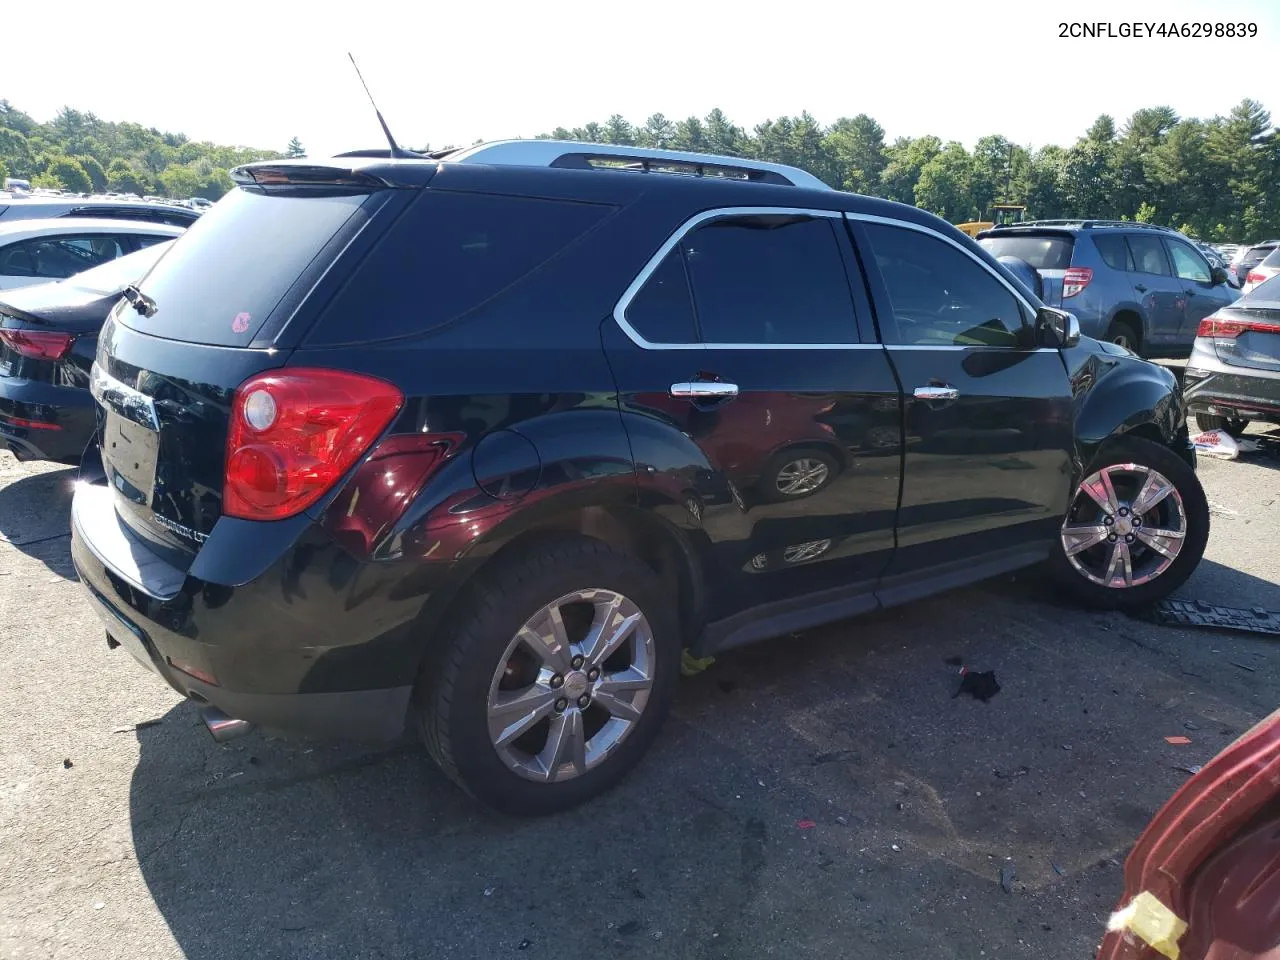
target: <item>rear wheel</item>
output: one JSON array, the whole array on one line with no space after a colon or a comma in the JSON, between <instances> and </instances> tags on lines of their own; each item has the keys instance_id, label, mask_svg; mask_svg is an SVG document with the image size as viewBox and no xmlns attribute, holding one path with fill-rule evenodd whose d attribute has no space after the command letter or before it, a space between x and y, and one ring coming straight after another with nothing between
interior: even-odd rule
<instances>
[{"instance_id":1,"label":"rear wheel","mask_svg":"<svg viewBox=\"0 0 1280 960\"><path fill-rule=\"evenodd\" d=\"M678 627L658 577L647 565L596 540L562 537L498 562L469 588L451 625L445 629L438 655L429 659L414 695L424 741L441 768L468 793L497 810L512 815L543 815L570 808L614 786L638 761L657 734L673 698L678 677L681 645Z\"/></svg>"},{"instance_id":2,"label":"rear wheel","mask_svg":"<svg viewBox=\"0 0 1280 960\"><path fill-rule=\"evenodd\" d=\"M1202 431L1223 431L1234 437L1238 437L1244 434L1250 421L1242 418L1229 418L1204 414L1196 414L1196 421L1198 428Z\"/></svg>"},{"instance_id":3,"label":"rear wheel","mask_svg":"<svg viewBox=\"0 0 1280 960\"><path fill-rule=\"evenodd\" d=\"M1121 320L1115 320L1109 327L1106 336L1107 340L1125 348L1136 354L1140 352L1140 340L1136 329L1131 323Z\"/></svg>"},{"instance_id":4,"label":"rear wheel","mask_svg":"<svg viewBox=\"0 0 1280 960\"><path fill-rule=\"evenodd\" d=\"M1127 438L1108 445L1090 467L1075 492L1050 563L1055 578L1064 589L1086 605L1105 608L1136 608L1161 600L1185 582L1202 558L1209 532L1208 502L1194 470L1180 457L1163 445L1139 438Z\"/></svg>"}]
</instances>

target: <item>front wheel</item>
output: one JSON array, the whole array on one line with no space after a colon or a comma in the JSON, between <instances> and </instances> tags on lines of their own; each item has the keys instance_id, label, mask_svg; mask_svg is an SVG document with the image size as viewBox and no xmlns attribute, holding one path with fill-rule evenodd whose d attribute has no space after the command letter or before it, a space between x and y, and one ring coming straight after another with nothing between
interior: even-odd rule
<instances>
[{"instance_id":1,"label":"front wheel","mask_svg":"<svg viewBox=\"0 0 1280 960\"><path fill-rule=\"evenodd\" d=\"M1085 605L1102 608L1138 608L1168 596L1188 579L1204 554L1210 526L1207 498L1193 469L1171 449L1145 439L1127 438L1108 445L1090 467L1075 492L1049 565L1059 585Z\"/></svg>"},{"instance_id":2,"label":"front wheel","mask_svg":"<svg viewBox=\"0 0 1280 960\"><path fill-rule=\"evenodd\" d=\"M670 597L655 573L645 563L589 538L566 537L544 542L499 560L471 584L425 667L414 696L424 742L442 769L467 792L494 809L513 815L541 815L568 809L614 786L636 764L656 735L676 693L682 644Z\"/></svg>"}]
</instances>

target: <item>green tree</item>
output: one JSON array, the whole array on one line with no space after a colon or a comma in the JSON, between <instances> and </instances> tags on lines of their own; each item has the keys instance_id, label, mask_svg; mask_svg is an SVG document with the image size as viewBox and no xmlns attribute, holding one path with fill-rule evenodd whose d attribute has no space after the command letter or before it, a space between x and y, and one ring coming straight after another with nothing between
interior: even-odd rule
<instances>
[{"instance_id":1,"label":"green tree","mask_svg":"<svg viewBox=\"0 0 1280 960\"><path fill-rule=\"evenodd\" d=\"M99 192L105 190L107 185L107 173L99 162L93 155L82 155L74 158L84 169L90 178L92 191Z\"/></svg>"},{"instance_id":2,"label":"green tree","mask_svg":"<svg viewBox=\"0 0 1280 960\"><path fill-rule=\"evenodd\" d=\"M32 167L32 155L30 143L27 137L16 130L0 127L0 159L4 159L10 168L12 176L21 177L27 177L36 172Z\"/></svg>"},{"instance_id":3,"label":"green tree","mask_svg":"<svg viewBox=\"0 0 1280 960\"><path fill-rule=\"evenodd\" d=\"M644 146L662 149L669 149L674 141L676 130L675 125L659 112L651 115L637 133L637 142Z\"/></svg>"},{"instance_id":4,"label":"green tree","mask_svg":"<svg viewBox=\"0 0 1280 960\"><path fill-rule=\"evenodd\" d=\"M885 150L886 164L881 173L882 196L905 203L915 203L915 187L923 167L942 151L941 139L930 135L914 139L899 138Z\"/></svg>"},{"instance_id":5,"label":"green tree","mask_svg":"<svg viewBox=\"0 0 1280 960\"><path fill-rule=\"evenodd\" d=\"M606 122L604 130L604 142L617 145L634 145L636 141L635 131L631 124L622 116L614 113Z\"/></svg>"},{"instance_id":6,"label":"green tree","mask_svg":"<svg viewBox=\"0 0 1280 960\"><path fill-rule=\"evenodd\" d=\"M286 148L285 155L288 158L299 158L305 156L306 151L298 137L294 135L289 142Z\"/></svg>"},{"instance_id":7,"label":"green tree","mask_svg":"<svg viewBox=\"0 0 1280 960\"><path fill-rule=\"evenodd\" d=\"M0 156L0 185L2 185L5 178L9 177L9 170L3 158Z\"/></svg>"},{"instance_id":8,"label":"green tree","mask_svg":"<svg viewBox=\"0 0 1280 960\"><path fill-rule=\"evenodd\" d=\"M870 194L877 192L881 183L881 175L887 163L883 128L873 119L864 113L851 118L840 118L834 122L824 137L824 149L832 166L837 187L854 192Z\"/></svg>"},{"instance_id":9,"label":"green tree","mask_svg":"<svg viewBox=\"0 0 1280 960\"><path fill-rule=\"evenodd\" d=\"M744 149L744 134L741 128L732 124L718 106L712 109L705 119L705 135L706 149L713 153L730 156L742 156Z\"/></svg>"},{"instance_id":10,"label":"green tree","mask_svg":"<svg viewBox=\"0 0 1280 960\"><path fill-rule=\"evenodd\" d=\"M74 192L89 192L92 188L92 180L81 163L72 157L60 156L51 159L45 171L47 175L59 181L64 189Z\"/></svg>"},{"instance_id":11,"label":"green tree","mask_svg":"<svg viewBox=\"0 0 1280 960\"><path fill-rule=\"evenodd\" d=\"M917 205L953 222L967 221L977 217L977 209L973 199L974 160L960 143L951 142L921 167L914 189L914 198Z\"/></svg>"},{"instance_id":12,"label":"green tree","mask_svg":"<svg viewBox=\"0 0 1280 960\"><path fill-rule=\"evenodd\" d=\"M141 196L151 192L152 184L149 178L123 158L116 158L112 162L107 172L108 178L108 189L113 192L124 193L134 193Z\"/></svg>"},{"instance_id":13,"label":"green tree","mask_svg":"<svg viewBox=\"0 0 1280 960\"><path fill-rule=\"evenodd\" d=\"M706 150L706 143L705 132L701 120L695 116L691 116L677 123L673 144L674 149L697 152Z\"/></svg>"}]
</instances>

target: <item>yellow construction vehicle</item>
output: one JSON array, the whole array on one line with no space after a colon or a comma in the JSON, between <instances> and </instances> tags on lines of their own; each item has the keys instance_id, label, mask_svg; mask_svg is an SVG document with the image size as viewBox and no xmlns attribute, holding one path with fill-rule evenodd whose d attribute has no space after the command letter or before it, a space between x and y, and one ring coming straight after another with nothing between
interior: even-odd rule
<instances>
[{"instance_id":1,"label":"yellow construction vehicle","mask_svg":"<svg viewBox=\"0 0 1280 960\"><path fill-rule=\"evenodd\" d=\"M993 204L992 209L992 219L988 221L974 221L957 224L957 228L972 238L985 229L989 229L996 225L1005 225L1022 222L1026 209L1025 205L1005 204Z\"/></svg>"}]
</instances>

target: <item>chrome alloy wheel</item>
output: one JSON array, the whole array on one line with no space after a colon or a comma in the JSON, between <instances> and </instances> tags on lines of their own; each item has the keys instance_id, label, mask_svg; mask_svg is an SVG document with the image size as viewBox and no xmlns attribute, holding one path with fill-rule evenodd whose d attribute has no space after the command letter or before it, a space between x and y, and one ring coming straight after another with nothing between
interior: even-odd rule
<instances>
[{"instance_id":1,"label":"chrome alloy wheel","mask_svg":"<svg viewBox=\"0 0 1280 960\"><path fill-rule=\"evenodd\" d=\"M787 463L777 473L775 484L779 492L787 496L797 496L814 492L826 482L829 474L829 466L818 459L801 458Z\"/></svg>"},{"instance_id":2,"label":"chrome alloy wheel","mask_svg":"<svg viewBox=\"0 0 1280 960\"><path fill-rule=\"evenodd\" d=\"M1078 573L1095 583L1119 590L1146 584L1164 573L1180 555L1187 533L1187 515L1181 496L1173 483L1159 472L1139 463L1112 464L1087 477L1078 488L1060 534L1065 556Z\"/></svg>"},{"instance_id":3,"label":"chrome alloy wheel","mask_svg":"<svg viewBox=\"0 0 1280 960\"><path fill-rule=\"evenodd\" d=\"M539 782L563 781L582 775L602 763L630 734L643 714L652 690L656 655L652 627L634 602L617 592L596 588L569 593L541 608L520 628L508 646L491 681L487 711L490 740L505 765L520 776Z\"/></svg>"}]
</instances>

